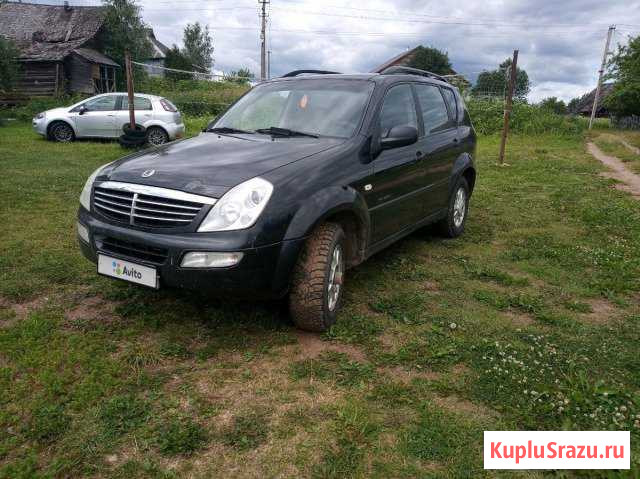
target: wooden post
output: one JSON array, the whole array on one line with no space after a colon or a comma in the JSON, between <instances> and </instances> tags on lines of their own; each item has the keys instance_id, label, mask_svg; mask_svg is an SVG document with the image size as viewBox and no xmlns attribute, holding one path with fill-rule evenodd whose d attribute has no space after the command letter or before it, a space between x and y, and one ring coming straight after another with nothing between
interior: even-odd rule
<instances>
[{"instance_id":1,"label":"wooden post","mask_svg":"<svg viewBox=\"0 0 640 479\"><path fill-rule=\"evenodd\" d=\"M506 143L509 127L510 116L512 111L513 97L517 75L517 70L518 50L514 50L507 95L505 102L504 117L504 122L501 141L499 159L500 164L503 165L505 153Z\"/></svg>"},{"instance_id":2,"label":"wooden post","mask_svg":"<svg viewBox=\"0 0 640 479\"><path fill-rule=\"evenodd\" d=\"M125 63L127 79L128 105L129 103L129 124L131 129L135 131L135 120L134 97L134 88L132 67L130 55L128 49L125 53Z\"/></svg>"}]
</instances>

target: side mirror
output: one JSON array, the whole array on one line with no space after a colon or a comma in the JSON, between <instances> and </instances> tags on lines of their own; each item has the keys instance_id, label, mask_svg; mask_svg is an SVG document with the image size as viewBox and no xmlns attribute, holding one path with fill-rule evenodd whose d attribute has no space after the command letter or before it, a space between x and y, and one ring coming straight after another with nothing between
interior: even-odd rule
<instances>
[{"instance_id":1,"label":"side mirror","mask_svg":"<svg viewBox=\"0 0 640 479\"><path fill-rule=\"evenodd\" d=\"M418 138L418 130L414 127L404 125L406 126L397 126L390 129L386 137L382 138L380 143L381 149L391 149L410 145L417 142Z\"/></svg>"},{"instance_id":2,"label":"side mirror","mask_svg":"<svg viewBox=\"0 0 640 479\"><path fill-rule=\"evenodd\" d=\"M84 115L88 110L86 106L81 106L79 110L78 109L78 114L80 115Z\"/></svg>"}]
</instances>

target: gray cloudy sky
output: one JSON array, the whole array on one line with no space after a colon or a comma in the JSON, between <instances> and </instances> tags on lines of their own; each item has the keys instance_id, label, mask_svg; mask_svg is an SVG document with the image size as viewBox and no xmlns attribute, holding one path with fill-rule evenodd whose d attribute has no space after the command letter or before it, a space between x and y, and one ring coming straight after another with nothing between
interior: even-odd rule
<instances>
[{"instance_id":1,"label":"gray cloudy sky","mask_svg":"<svg viewBox=\"0 0 640 479\"><path fill-rule=\"evenodd\" d=\"M493 69L517 47L520 51L520 64L529 74L533 87L530 99L535 101L547 96L557 96L567 100L594 88L608 24L618 24L615 42L624 42L629 34L640 35L640 2L631 0L392 0L352 1L270 0L270 48L272 52L272 76L300 68L332 69L345 72L366 71L408 48L421 44L434 46L448 52L455 70L473 81L482 69ZM211 27L215 46L215 69L226 71L246 67L259 75L259 33L258 0L138 0L143 8L143 19L154 28L158 39L169 46L174 43L181 44L184 25L198 21ZM77 4L95 4L98 0L70 0Z\"/></svg>"}]
</instances>

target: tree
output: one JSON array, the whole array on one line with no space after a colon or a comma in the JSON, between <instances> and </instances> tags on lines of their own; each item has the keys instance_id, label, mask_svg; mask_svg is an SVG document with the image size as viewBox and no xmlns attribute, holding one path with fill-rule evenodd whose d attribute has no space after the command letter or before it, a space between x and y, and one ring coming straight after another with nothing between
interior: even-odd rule
<instances>
[{"instance_id":1,"label":"tree","mask_svg":"<svg viewBox=\"0 0 640 479\"><path fill-rule=\"evenodd\" d=\"M242 84L246 84L250 82L255 76L248 68L242 68L238 70L229 72L224 78L226 82L227 81Z\"/></svg>"},{"instance_id":2,"label":"tree","mask_svg":"<svg viewBox=\"0 0 640 479\"><path fill-rule=\"evenodd\" d=\"M509 58L500 64L498 70L489 71L485 71L480 74L472 91L474 95L481 96L505 96L509 80L510 68L513 60ZM530 82L526 71L518 67L516 74L516 82L514 92L514 98L524 101L530 90Z\"/></svg>"},{"instance_id":3,"label":"tree","mask_svg":"<svg viewBox=\"0 0 640 479\"><path fill-rule=\"evenodd\" d=\"M5 92L11 91L17 79L19 73L19 69L17 60L19 53L18 49L12 41L1 36L0 37L0 91Z\"/></svg>"},{"instance_id":4,"label":"tree","mask_svg":"<svg viewBox=\"0 0 640 479\"><path fill-rule=\"evenodd\" d=\"M408 66L413 68L417 68L441 75L448 75L454 73L447 53L432 47L425 47L421 45L418 46L414 55Z\"/></svg>"},{"instance_id":5,"label":"tree","mask_svg":"<svg viewBox=\"0 0 640 479\"><path fill-rule=\"evenodd\" d=\"M133 60L147 60L151 54L151 45L147 36L147 27L140 16L140 8L134 0L103 0L103 4L107 9L105 24L104 49L106 54L124 67L125 50L129 50Z\"/></svg>"},{"instance_id":6,"label":"tree","mask_svg":"<svg viewBox=\"0 0 640 479\"><path fill-rule=\"evenodd\" d=\"M173 47L168 50L165 57L165 67L185 71L192 71L193 69L191 62L180 50L174 43ZM166 75L169 78L175 80L180 80L191 79L192 75L185 73L168 71Z\"/></svg>"},{"instance_id":7,"label":"tree","mask_svg":"<svg viewBox=\"0 0 640 479\"><path fill-rule=\"evenodd\" d=\"M198 21L194 24L189 24L185 27L183 37L184 48L181 53L191 62L192 68L198 71L207 72L213 67L213 41L210 34L208 26L202 27Z\"/></svg>"},{"instance_id":8,"label":"tree","mask_svg":"<svg viewBox=\"0 0 640 479\"><path fill-rule=\"evenodd\" d=\"M564 115L568 113L567 106L563 100L560 100L556 97L550 97L542 100L539 105L542 109L548 110L560 115Z\"/></svg>"},{"instance_id":9,"label":"tree","mask_svg":"<svg viewBox=\"0 0 640 479\"><path fill-rule=\"evenodd\" d=\"M629 39L629 43L625 46L618 46L618 52L614 56L609 63L610 72L607 78L615 80L615 84L611 92L604 100L604 105L608 108L610 112L617 116L621 116L640 115L640 36Z\"/></svg>"}]
</instances>

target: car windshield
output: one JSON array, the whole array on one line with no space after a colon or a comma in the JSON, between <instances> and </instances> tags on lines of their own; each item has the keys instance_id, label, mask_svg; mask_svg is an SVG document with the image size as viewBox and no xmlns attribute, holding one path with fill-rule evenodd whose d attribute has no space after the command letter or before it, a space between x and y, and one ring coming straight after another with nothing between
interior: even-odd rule
<instances>
[{"instance_id":1,"label":"car windshield","mask_svg":"<svg viewBox=\"0 0 640 479\"><path fill-rule=\"evenodd\" d=\"M374 84L366 80L302 79L298 81L281 81L257 86L242 98L211 126L210 128L248 131L269 134L282 134L286 129L291 133L298 133L345 138L351 137L360 123Z\"/></svg>"}]
</instances>

